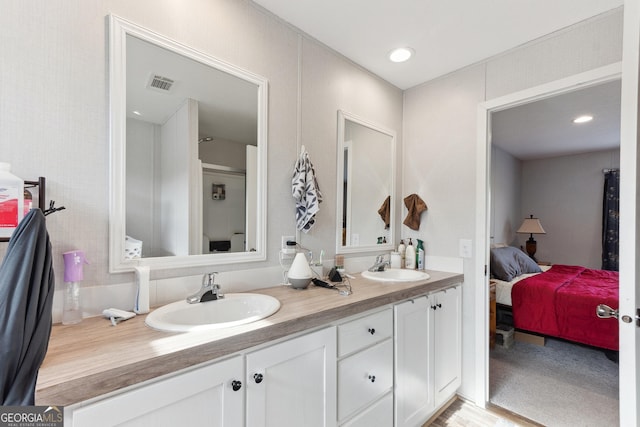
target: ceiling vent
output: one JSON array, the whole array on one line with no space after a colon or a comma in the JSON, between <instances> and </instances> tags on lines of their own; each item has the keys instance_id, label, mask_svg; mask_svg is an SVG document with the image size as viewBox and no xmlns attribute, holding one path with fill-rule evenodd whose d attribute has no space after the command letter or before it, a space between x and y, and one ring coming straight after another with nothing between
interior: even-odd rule
<instances>
[{"instance_id":1,"label":"ceiling vent","mask_svg":"<svg viewBox=\"0 0 640 427\"><path fill-rule=\"evenodd\" d=\"M164 92L169 92L174 83L174 80L160 75L152 74L150 77L148 84L148 87L152 89Z\"/></svg>"}]
</instances>

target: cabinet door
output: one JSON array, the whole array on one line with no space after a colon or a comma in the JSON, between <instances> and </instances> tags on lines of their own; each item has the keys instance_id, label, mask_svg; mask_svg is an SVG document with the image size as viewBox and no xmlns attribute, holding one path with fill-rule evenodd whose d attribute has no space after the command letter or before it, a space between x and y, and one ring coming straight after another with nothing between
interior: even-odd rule
<instances>
[{"instance_id":1,"label":"cabinet door","mask_svg":"<svg viewBox=\"0 0 640 427\"><path fill-rule=\"evenodd\" d=\"M461 384L461 308L460 285L437 293L432 296L434 304L437 308L434 312L434 358L435 402L436 407L452 396Z\"/></svg>"},{"instance_id":2,"label":"cabinet door","mask_svg":"<svg viewBox=\"0 0 640 427\"><path fill-rule=\"evenodd\" d=\"M238 427L243 426L244 384L234 382L243 380L243 363L241 355L233 358L157 381L103 400L71 411L73 426L97 427L102 426L160 427L187 426L213 426Z\"/></svg>"},{"instance_id":3,"label":"cabinet door","mask_svg":"<svg viewBox=\"0 0 640 427\"><path fill-rule=\"evenodd\" d=\"M247 373L247 426L291 427L336 426L336 337L335 326L323 330L298 337L246 355Z\"/></svg>"},{"instance_id":4,"label":"cabinet door","mask_svg":"<svg viewBox=\"0 0 640 427\"><path fill-rule=\"evenodd\" d=\"M396 305L394 309L395 317L395 370L396 374L395 395L395 423L396 427L421 425L428 417L434 408L433 381L430 363L433 356L433 351L429 339L432 327L433 311L429 299L424 296Z\"/></svg>"}]
</instances>

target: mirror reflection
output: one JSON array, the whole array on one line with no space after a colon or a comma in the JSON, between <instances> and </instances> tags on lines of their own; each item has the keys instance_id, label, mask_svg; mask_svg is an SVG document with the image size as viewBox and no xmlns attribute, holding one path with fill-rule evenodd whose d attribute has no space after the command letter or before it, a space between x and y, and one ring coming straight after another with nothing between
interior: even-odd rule
<instances>
[{"instance_id":1,"label":"mirror reflection","mask_svg":"<svg viewBox=\"0 0 640 427\"><path fill-rule=\"evenodd\" d=\"M393 248L394 237L393 232L395 189L394 181L395 173L395 133L340 110L338 117L338 194L337 231L336 236L338 253L386 250Z\"/></svg>"},{"instance_id":2,"label":"mirror reflection","mask_svg":"<svg viewBox=\"0 0 640 427\"><path fill-rule=\"evenodd\" d=\"M126 22L113 18L112 27L117 36L112 51L112 146L113 182L112 197L116 202L112 208L112 262L113 269L126 268L140 262L153 265L155 259L160 258L163 265L172 257L179 259L180 265L206 265L264 259L264 196L260 190L265 184L266 174L266 80ZM198 259L193 255L208 255Z\"/></svg>"}]
</instances>

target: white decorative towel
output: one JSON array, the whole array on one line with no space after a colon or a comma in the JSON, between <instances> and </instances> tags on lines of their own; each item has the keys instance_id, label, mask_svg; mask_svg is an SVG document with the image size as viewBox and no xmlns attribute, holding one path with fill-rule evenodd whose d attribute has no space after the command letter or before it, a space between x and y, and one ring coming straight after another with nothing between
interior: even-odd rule
<instances>
[{"instance_id":1,"label":"white decorative towel","mask_svg":"<svg viewBox=\"0 0 640 427\"><path fill-rule=\"evenodd\" d=\"M306 151L304 146L302 146L300 156L295 165L292 181L292 194L296 202L296 223L297 229L307 233L313 226L315 222L315 215L319 210L319 204L322 200L322 197L315 174L313 166Z\"/></svg>"}]
</instances>

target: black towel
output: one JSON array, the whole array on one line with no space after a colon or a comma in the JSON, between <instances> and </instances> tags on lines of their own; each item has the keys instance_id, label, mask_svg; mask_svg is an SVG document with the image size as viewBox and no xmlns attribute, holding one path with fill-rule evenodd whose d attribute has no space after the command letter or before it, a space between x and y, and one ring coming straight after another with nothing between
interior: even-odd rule
<instances>
[{"instance_id":1,"label":"black towel","mask_svg":"<svg viewBox=\"0 0 640 427\"><path fill-rule=\"evenodd\" d=\"M55 281L52 265L51 246L42 211L38 209L32 209L21 222L11 237L0 271L0 341L0 405L27 406L34 405L37 375L47 350L52 324L51 315Z\"/></svg>"}]
</instances>

